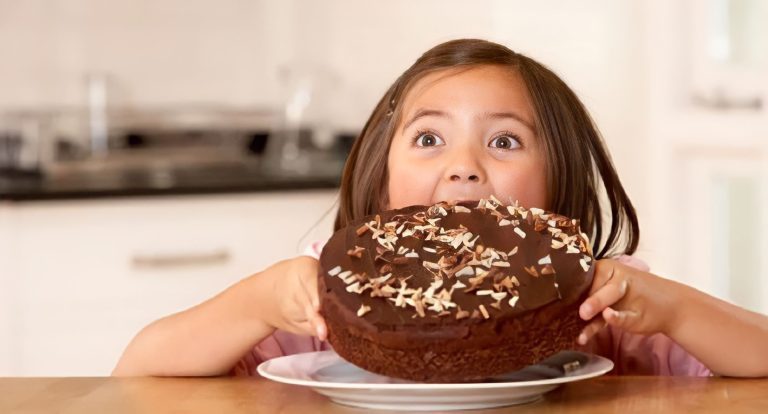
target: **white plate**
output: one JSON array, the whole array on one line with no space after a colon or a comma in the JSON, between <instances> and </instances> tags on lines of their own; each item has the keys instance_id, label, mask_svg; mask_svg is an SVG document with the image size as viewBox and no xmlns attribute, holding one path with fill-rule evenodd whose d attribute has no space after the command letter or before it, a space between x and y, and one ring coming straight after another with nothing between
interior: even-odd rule
<instances>
[{"instance_id":1,"label":"white plate","mask_svg":"<svg viewBox=\"0 0 768 414\"><path fill-rule=\"evenodd\" d=\"M417 383L383 376L363 370L342 359L332 350L291 355L266 361L259 365L257 371L264 377L278 382L309 387L341 404L372 409L403 410L451 410L489 408L526 403L538 400L546 393L562 384L600 376L610 371L614 364L609 360L599 356L573 351L562 352L539 363L515 372L491 378L483 382L467 383ZM578 364L567 364L576 360Z\"/></svg>"}]
</instances>

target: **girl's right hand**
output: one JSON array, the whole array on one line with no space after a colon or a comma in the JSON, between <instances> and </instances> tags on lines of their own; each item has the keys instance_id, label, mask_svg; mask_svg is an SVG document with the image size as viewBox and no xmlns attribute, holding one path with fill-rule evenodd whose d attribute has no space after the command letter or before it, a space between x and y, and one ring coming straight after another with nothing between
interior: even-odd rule
<instances>
[{"instance_id":1,"label":"girl's right hand","mask_svg":"<svg viewBox=\"0 0 768 414\"><path fill-rule=\"evenodd\" d=\"M274 264L270 272L273 279L268 294L272 303L270 315L264 315L268 323L275 328L298 334L317 336L321 341L327 338L327 328L323 318L319 313L318 277L320 268L318 260L308 256L300 256Z\"/></svg>"}]
</instances>

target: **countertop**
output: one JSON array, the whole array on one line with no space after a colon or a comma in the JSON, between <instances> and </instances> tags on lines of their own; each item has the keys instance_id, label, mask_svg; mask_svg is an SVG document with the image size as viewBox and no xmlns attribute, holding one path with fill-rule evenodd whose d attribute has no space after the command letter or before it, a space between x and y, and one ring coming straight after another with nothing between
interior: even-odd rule
<instances>
[{"instance_id":1,"label":"countertop","mask_svg":"<svg viewBox=\"0 0 768 414\"><path fill-rule=\"evenodd\" d=\"M0 378L0 412L27 413L51 412L64 413L137 413L141 412L162 413L166 412L203 413L361 413L373 411L340 406L309 389L277 383L261 378ZM730 414L743 412L768 413L768 379L695 378L687 377L604 377L567 384L549 393L540 401L524 405L488 410L476 410L471 413L502 413L559 412L596 414L603 413L659 413L726 412Z\"/></svg>"},{"instance_id":2,"label":"countertop","mask_svg":"<svg viewBox=\"0 0 768 414\"><path fill-rule=\"evenodd\" d=\"M312 189L329 189L336 188L340 185L341 166L323 171L308 171L302 174L267 174L256 171L245 171L238 169L178 170L163 174L134 173L130 174L93 174L64 177L0 176L0 201L23 202L36 201L116 197L227 193L270 191L286 191Z\"/></svg>"}]
</instances>

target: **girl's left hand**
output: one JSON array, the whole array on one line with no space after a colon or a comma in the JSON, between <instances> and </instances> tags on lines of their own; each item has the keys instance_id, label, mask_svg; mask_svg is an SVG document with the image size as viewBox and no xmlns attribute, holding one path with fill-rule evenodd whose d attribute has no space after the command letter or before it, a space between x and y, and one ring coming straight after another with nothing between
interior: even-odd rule
<instances>
[{"instance_id":1,"label":"girl's left hand","mask_svg":"<svg viewBox=\"0 0 768 414\"><path fill-rule=\"evenodd\" d=\"M600 330L608 324L629 332L641 334L651 334L659 332L668 332L675 316L674 297L674 284L658 276L630 267L610 258L596 261L593 282L590 295L580 307L579 312L581 319L591 321L579 336L578 343L584 345Z\"/></svg>"}]
</instances>

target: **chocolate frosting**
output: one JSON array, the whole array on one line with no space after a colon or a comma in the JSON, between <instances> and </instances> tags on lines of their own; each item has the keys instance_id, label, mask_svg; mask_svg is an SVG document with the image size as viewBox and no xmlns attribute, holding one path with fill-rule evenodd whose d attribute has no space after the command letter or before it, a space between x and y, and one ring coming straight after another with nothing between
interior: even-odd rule
<instances>
[{"instance_id":1,"label":"chocolate frosting","mask_svg":"<svg viewBox=\"0 0 768 414\"><path fill-rule=\"evenodd\" d=\"M418 332L421 339L445 339L466 337L471 326L512 318L554 303L565 306L581 299L592 283L593 259L587 236L580 232L578 221L556 214L514 205L505 205L492 198L478 202L440 203L433 206L414 206L365 217L336 232L322 250L319 288L323 307L333 306L335 316L344 318L348 326L387 340L387 334L408 331Z\"/></svg>"}]
</instances>

